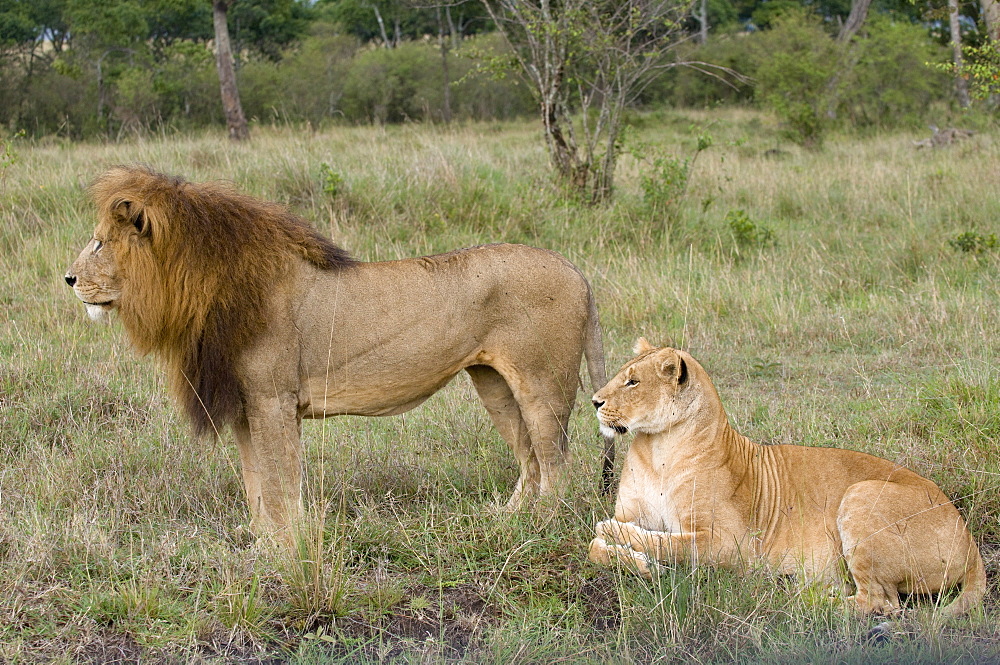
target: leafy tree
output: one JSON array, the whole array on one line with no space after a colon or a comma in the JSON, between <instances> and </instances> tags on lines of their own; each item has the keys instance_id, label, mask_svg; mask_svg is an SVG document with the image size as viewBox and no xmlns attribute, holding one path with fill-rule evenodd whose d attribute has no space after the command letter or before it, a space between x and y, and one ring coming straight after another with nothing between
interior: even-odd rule
<instances>
[{"instance_id":1,"label":"leafy tree","mask_svg":"<svg viewBox=\"0 0 1000 665\"><path fill-rule=\"evenodd\" d=\"M157 49L162 49L178 42L206 43L213 38L214 34L211 3L204 0L144 0L143 5L147 12L147 21L149 28L149 36Z\"/></svg>"},{"instance_id":2,"label":"leafy tree","mask_svg":"<svg viewBox=\"0 0 1000 665\"><path fill-rule=\"evenodd\" d=\"M345 32L366 42L378 40L387 48L397 47L403 39L414 40L441 33L443 27L448 27L445 31L451 38L451 49L458 48L458 39L482 32L489 27L489 20L481 4L472 0L320 0L316 7L329 20L339 25Z\"/></svg>"},{"instance_id":3,"label":"leafy tree","mask_svg":"<svg viewBox=\"0 0 1000 665\"><path fill-rule=\"evenodd\" d=\"M249 51L276 62L282 57L283 50L292 44L298 42L307 32L314 15L310 5L304 0L233 0L230 4L229 21L236 53Z\"/></svg>"},{"instance_id":4,"label":"leafy tree","mask_svg":"<svg viewBox=\"0 0 1000 665\"><path fill-rule=\"evenodd\" d=\"M510 46L516 69L533 91L538 101L551 163L560 179L575 191L595 202L608 198L612 194L614 169L620 149L619 140L624 111L663 69L683 64L669 59L672 50L685 35L683 23L690 10L689 0L626 0L621 2L580 0L483 0L487 11ZM578 126L574 125L573 111L578 111ZM583 141L577 142L577 128Z\"/></svg>"},{"instance_id":5,"label":"leafy tree","mask_svg":"<svg viewBox=\"0 0 1000 665\"><path fill-rule=\"evenodd\" d=\"M33 41L38 35L38 27L29 14L28 7L25 3L12 0L0 0L0 48L5 48Z\"/></svg>"},{"instance_id":6,"label":"leafy tree","mask_svg":"<svg viewBox=\"0 0 1000 665\"><path fill-rule=\"evenodd\" d=\"M73 0L67 6L67 16L73 38L74 49L86 48L99 53L109 48L141 47L145 42L149 34L148 15L138 0Z\"/></svg>"},{"instance_id":7,"label":"leafy tree","mask_svg":"<svg viewBox=\"0 0 1000 665\"><path fill-rule=\"evenodd\" d=\"M416 8L401 0L330 0L320 5L330 19L341 25L345 31L365 41L380 40L386 48L398 46L403 38L418 38L423 35L437 32L433 12L426 8Z\"/></svg>"}]
</instances>

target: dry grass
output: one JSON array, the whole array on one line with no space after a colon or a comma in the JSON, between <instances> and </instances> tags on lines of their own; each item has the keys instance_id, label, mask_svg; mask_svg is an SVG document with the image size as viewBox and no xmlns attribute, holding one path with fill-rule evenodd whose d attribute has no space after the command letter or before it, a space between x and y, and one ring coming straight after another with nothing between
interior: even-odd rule
<instances>
[{"instance_id":1,"label":"dry grass","mask_svg":"<svg viewBox=\"0 0 1000 665\"><path fill-rule=\"evenodd\" d=\"M118 326L91 326L61 277L93 227L83 188L105 165L139 161L195 180L230 179L249 193L289 203L362 259L386 259L505 239L559 250L583 268L597 290L611 370L623 363L636 336L684 345L710 369L736 427L757 441L837 445L893 458L933 478L960 504L987 556L991 581L1000 568L1000 369L998 254L958 252L947 242L961 232L996 233L1000 141L986 133L948 150L916 152L907 135L833 139L817 154L781 145L768 117L742 111L644 116L632 142L682 157L693 151L696 124L713 135L715 145L699 157L686 195L667 210L653 210L641 200L642 161L623 159L615 203L595 210L568 201L549 180L540 133L530 124L332 129L318 134L258 127L252 143L236 146L215 135L141 140L115 145L21 145L20 161L7 171L0 220L6 322L0 336L0 661L265 660L274 656L303 663L368 660L507 662L571 661L844 662L972 662L1000 658L995 581L985 615L944 627L927 603L908 612L890 645L874 650L863 643L871 623L768 574L676 569L652 584L591 567L584 558L591 528L611 507L597 492L599 443L589 409L578 409L570 426L575 460L572 489L556 519L496 511L516 478L513 460L463 378L411 413L391 419L336 419L306 425L307 494L315 528L303 543L304 563L278 560L250 535L231 441L194 441L168 401L155 363L132 355ZM725 221L733 210L771 233L776 245L743 241ZM324 162L343 179L331 195L319 169Z\"/></svg>"}]
</instances>

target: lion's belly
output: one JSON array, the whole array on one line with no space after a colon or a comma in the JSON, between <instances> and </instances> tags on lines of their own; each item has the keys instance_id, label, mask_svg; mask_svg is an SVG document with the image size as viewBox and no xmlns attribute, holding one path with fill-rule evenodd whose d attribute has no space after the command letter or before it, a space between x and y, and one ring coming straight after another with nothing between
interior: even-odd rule
<instances>
[{"instance_id":1,"label":"lion's belly","mask_svg":"<svg viewBox=\"0 0 1000 665\"><path fill-rule=\"evenodd\" d=\"M364 381L351 381L348 385L332 383L327 377L313 377L304 379L299 398L299 412L306 418L319 418L338 415L386 416L403 413L419 405L450 381L454 372L443 377L437 376L423 380L395 381L377 381L369 377Z\"/></svg>"}]
</instances>

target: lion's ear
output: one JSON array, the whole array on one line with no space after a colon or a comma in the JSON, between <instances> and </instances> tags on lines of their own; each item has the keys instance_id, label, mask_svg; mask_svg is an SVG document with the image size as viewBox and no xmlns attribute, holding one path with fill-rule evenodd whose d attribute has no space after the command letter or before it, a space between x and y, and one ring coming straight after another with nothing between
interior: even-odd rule
<instances>
[{"instance_id":1,"label":"lion's ear","mask_svg":"<svg viewBox=\"0 0 1000 665\"><path fill-rule=\"evenodd\" d=\"M124 200L113 204L112 213L114 220L119 224L124 224L130 222L130 215L131 201Z\"/></svg>"},{"instance_id":2,"label":"lion's ear","mask_svg":"<svg viewBox=\"0 0 1000 665\"><path fill-rule=\"evenodd\" d=\"M633 353L637 354L641 354L651 350L655 348L644 337L640 337L636 342L633 347Z\"/></svg>"},{"instance_id":3,"label":"lion's ear","mask_svg":"<svg viewBox=\"0 0 1000 665\"><path fill-rule=\"evenodd\" d=\"M145 237L150 236L150 225L144 211L140 209L136 213L132 221L133 224L140 236Z\"/></svg>"},{"instance_id":4,"label":"lion's ear","mask_svg":"<svg viewBox=\"0 0 1000 665\"><path fill-rule=\"evenodd\" d=\"M129 224L133 225L139 235L144 237L149 235L150 231L150 226L142 207L131 201L127 200L123 200L115 206L114 210L117 221L122 224Z\"/></svg>"}]
</instances>

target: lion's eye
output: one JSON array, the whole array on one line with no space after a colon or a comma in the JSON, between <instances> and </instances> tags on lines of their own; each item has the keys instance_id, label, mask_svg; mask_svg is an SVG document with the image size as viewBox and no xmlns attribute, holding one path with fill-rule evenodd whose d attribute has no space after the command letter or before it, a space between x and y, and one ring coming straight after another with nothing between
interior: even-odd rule
<instances>
[{"instance_id":1,"label":"lion's eye","mask_svg":"<svg viewBox=\"0 0 1000 665\"><path fill-rule=\"evenodd\" d=\"M624 386L628 387L629 386L634 386L638 384L638 380L634 379L628 379L624 384Z\"/></svg>"},{"instance_id":2,"label":"lion's eye","mask_svg":"<svg viewBox=\"0 0 1000 665\"><path fill-rule=\"evenodd\" d=\"M96 253L100 251L100 250L103 246L103 242L95 239L94 247L93 252Z\"/></svg>"}]
</instances>

